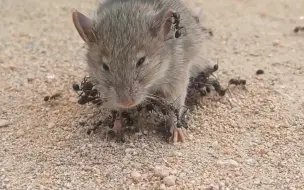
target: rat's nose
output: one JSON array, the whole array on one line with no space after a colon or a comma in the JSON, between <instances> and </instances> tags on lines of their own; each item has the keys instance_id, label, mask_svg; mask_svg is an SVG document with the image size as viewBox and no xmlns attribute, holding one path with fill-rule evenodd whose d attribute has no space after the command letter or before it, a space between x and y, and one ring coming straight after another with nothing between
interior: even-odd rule
<instances>
[{"instance_id":1,"label":"rat's nose","mask_svg":"<svg viewBox=\"0 0 304 190\"><path fill-rule=\"evenodd\" d=\"M128 101L124 101L120 102L120 105L123 107L130 107L134 105L135 103L135 101L133 100L126 100Z\"/></svg>"}]
</instances>

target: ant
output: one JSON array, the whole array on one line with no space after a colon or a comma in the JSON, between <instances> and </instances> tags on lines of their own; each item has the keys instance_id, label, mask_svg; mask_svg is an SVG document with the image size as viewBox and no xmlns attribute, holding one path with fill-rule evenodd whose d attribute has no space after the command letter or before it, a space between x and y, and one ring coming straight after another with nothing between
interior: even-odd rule
<instances>
[{"instance_id":1,"label":"ant","mask_svg":"<svg viewBox=\"0 0 304 190\"><path fill-rule=\"evenodd\" d=\"M260 69L256 71L256 75L260 75L264 74L264 70Z\"/></svg>"},{"instance_id":2,"label":"ant","mask_svg":"<svg viewBox=\"0 0 304 190\"><path fill-rule=\"evenodd\" d=\"M194 80L207 80L210 76L214 76L213 73L217 71L219 68L218 64L216 64L212 67L209 66L204 69L204 71L200 72L196 79Z\"/></svg>"},{"instance_id":3,"label":"ant","mask_svg":"<svg viewBox=\"0 0 304 190\"><path fill-rule=\"evenodd\" d=\"M97 123L95 123L94 127L87 130L87 135L89 135L93 133L95 133L96 130L100 128L101 125L103 125L103 121L102 120L98 121Z\"/></svg>"},{"instance_id":4,"label":"ant","mask_svg":"<svg viewBox=\"0 0 304 190\"><path fill-rule=\"evenodd\" d=\"M198 22L199 24L200 20L198 16L193 16L193 17L197 24Z\"/></svg>"},{"instance_id":5,"label":"ant","mask_svg":"<svg viewBox=\"0 0 304 190\"><path fill-rule=\"evenodd\" d=\"M176 127L179 128L183 128L181 127L188 128L187 124L185 120L185 116L187 111L188 111L188 107L183 113L180 118L179 114L179 110L177 109L174 110L175 115L177 119Z\"/></svg>"},{"instance_id":6,"label":"ant","mask_svg":"<svg viewBox=\"0 0 304 190\"><path fill-rule=\"evenodd\" d=\"M153 103L150 103L145 106L145 107L149 113L150 112L155 111L155 109Z\"/></svg>"},{"instance_id":7,"label":"ant","mask_svg":"<svg viewBox=\"0 0 304 190\"><path fill-rule=\"evenodd\" d=\"M184 27L180 26L180 14L178 13L173 13L172 17L174 18L174 22L172 24L176 25L174 27L175 31L176 30L175 34L175 38L179 38L181 35L181 31L179 30L184 29L185 29Z\"/></svg>"},{"instance_id":8,"label":"ant","mask_svg":"<svg viewBox=\"0 0 304 190\"><path fill-rule=\"evenodd\" d=\"M117 117L117 113L119 113L115 110L113 110L111 111L111 115L110 115L103 121L103 125L106 126L108 126L111 130L114 126L114 123Z\"/></svg>"},{"instance_id":9,"label":"ant","mask_svg":"<svg viewBox=\"0 0 304 190\"><path fill-rule=\"evenodd\" d=\"M91 102L94 104L98 105L98 106L102 104L103 102L100 98L100 94L97 89L93 89L94 85L92 82L88 81L88 77L84 77L83 81L82 81L80 86L77 84L73 84L72 86L74 91L76 91L80 98L78 101L79 104L83 105L87 103ZM79 95L78 91L82 91Z\"/></svg>"},{"instance_id":10,"label":"ant","mask_svg":"<svg viewBox=\"0 0 304 190\"><path fill-rule=\"evenodd\" d=\"M246 80L238 78L239 79L230 79L229 84L229 85L233 84L237 86L238 85L246 85Z\"/></svg>"},{"instance_id":11,"label":"ant","mask_svg":"<svg viewBox=\"0 0 304 190\"><path fill-rule=\"evenodd\" d=\"M145 107L142 105L137 105L136 108L137 112L139 112Z\"/></svg>"},{"instance_id":12,"label":"ant","mask_svg":"<svg viewBox=\"0 0 304 190\"><path fill-rule=\"evenodd\" d=\"M123 122L125 122L127 126L132 126L134 122L131 117L129 113L127 112L122 112L121 115L123 119Z\"/></svg>"},{"instance_id":13,"label":"ant","mask_svg":"<svg viewBox=\"0 0 304 190\"><path fill-rule=\"evenodd\" d=\"M103 103L102 100L95 97L83 96L82 95L78 101L79 104L83 105L87 103L92 102L93 104L100 105Z\"/></svg>"},{"instance_id":14,"label":"ant","mask_svg":"<svg viewBox=\"0 0 304 190\"><path fill-rule=\"evenodd\" d=\"M197 90L201 89L206 83L208 80L210 76L211 75L218 70L218 64L216 64L212 67L208 67L203 70L205 71L200 72L197 77L193 78L192 76L190 79L189 87L192 88L196 89Z\"/></svg>"},{"instance_id":15,"label":"ant","mask_svg":"<svg viewBox=\"0 0 304 190\"><path fill-rule=\"evenodd\" d=\"M226 94L226 90L228 89L223 89L220 84L218 80L213 80L212 83L212 85L215 90L218 94L218 95L223 96Z\"/></svg>"},{"instance_id":16,"label":"ant","mask_svg":"<svg viewBox=\"0 0 304 190\"><path fill-rule=\"evenodd\" d=\"M218 80L212 78L208 78L211 76L215 76L212 74L217 71L219 69L219 65L217 64L214 65L208 67L203 70L203 71L199 73L197 77L191 77L190 80L188 87L188 92L187 94L188 98L194 98L194 99L198 96L194 97L196 93L197 94L199 94L202 98L211 92L211 88L212 86L219 96L224 96L226 93L226 89L223 89L220 84Z\"/></svg>"},{"instance_id":17,"label":"ant","mask_svg":"<svg viewBox=\"0 0 304 190\"><path fill-rule=\"evenodd\" d=\"M44 101L54 100L62 96L61 95L60 93L57 93L51 96L46 96L44 97Z\"/></svg>"},{"instance_id":18,"label":"ant","mask_svg":"<svg viewBox=\"0 0 304 190\"><path fill-rule=\"evenodd\" d=\"M182 121L185 115L185 114L188 110L189 109L185 106L182 106L187 109L182 113L184 114L181 114L181 118L179 115L180 109L177 109L174 105L174 103L176 100L174 102L167 104L166 103L166 107L165 105L161 110L164 115L168 115L171 111L172 114L172 111L177 119L177 127L179 127L179 129L182 125L178 123L181 121Z\"/></svg>"},{"instance_id":19,"label":"ant","mask_svg":"<svg viewBox=\"0 0 304 190\"><path fill-rule=\"evenodd\" d=\"M216 72L217 71L219 67L218 64L215 64L213 67L213 72Z\"/></svg>"},{"instance_id":20,"label":"ant","mask_svg":"<svg viewBox=\"0 0 304 190\"><path fill-rule=\"evenodd\" d=\"M73 84L72 86L74 91L78 92L79 91L84 91L79 94L80 97L84 92L86 94L84 95L89 95L96 96L98 92L96 89L92 90L92 88L94 87L93 83L92 83L88 81L87 82L88 77L85 77L81 83L80 87L78 84ZM93 91L92 93L94 94L91 94L91 90L92 91Z\"/></svg>"},{"instance_id":21,"label":"ant","mask_svg":"<svg viewBox=\"0 0 304 190\"><path fill-rule=\"evenodd\" d=\"M210 87L206 86L207 87L204 87L198 90L201 96L206 96L209 92L210 94L211 90Z\"/></svg>"},{"instance_id":22,"label":"ant","mask_svg":"<svg viewBox=\"0 0 304 190\"><path fill-rule=\"evenodd\" d=\"M213 36L214 35L212 30L204 27L201 27L202 32L208 32L209 36Z\"/></svg>"},{"instance_id":23,"label":"ant","mask_svg":"<svg viewBox=\"0 0 304 190\"><path fill-rule=\"evenodd\" d=\"M300 31L304 31L304 27L296 26L298 27L295 27L293 31L295 32L293 33L298 33Z\"/></svg>"},{"instance_id":24,"label":"ant","mask_svg":"<svg viewBox=\"0 0 304 190\"><path fill-rule=\"evenodd\" d=\"M165 115L169 116L169 120L165 119L165 121L164 122L166 127L165 132L165 137L168 141L172 135L172 134L170 131L170 125L174 124L172 123L170 123L174 121L170 120L174 118L171 117L175 117L177 119L173 122L175 123L177 128L183 128L187 129L188 127L188 126L185 120L185 114L188 110L188 107L180 116L180 110L174 106L174 102L170 103L168 103L164 105L163 106L161 109L162 113ZM172 114L174 115L171 115Z\"/></svg>"}]
</instances>

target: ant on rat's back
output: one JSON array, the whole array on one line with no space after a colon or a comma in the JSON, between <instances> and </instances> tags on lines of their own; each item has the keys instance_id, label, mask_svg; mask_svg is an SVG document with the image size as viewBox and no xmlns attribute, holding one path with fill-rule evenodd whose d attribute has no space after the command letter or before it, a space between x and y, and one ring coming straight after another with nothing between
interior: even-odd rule
<instances>
[{"instance_id":1,"label":"ant on rat's back","mask_svg":"<svg viewBox=\"0 0 304 190\"><path fill-rule=\"evenodd\" d=\"M174 24L174 29L176 30L175 35L174 33L175 38L179 38L182 34L180 30L182 29L186 29L184 27L180 26L180 14L178 13L173 13L172 18L173 16L174 22L171 24Z\"/></svg>"}]
</instances>

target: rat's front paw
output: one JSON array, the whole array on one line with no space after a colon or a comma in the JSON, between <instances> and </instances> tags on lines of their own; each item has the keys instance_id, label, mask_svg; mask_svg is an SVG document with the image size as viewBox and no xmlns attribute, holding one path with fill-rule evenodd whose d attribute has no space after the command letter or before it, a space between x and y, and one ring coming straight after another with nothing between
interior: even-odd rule
<instances>
[{"instance_id":1,"label":"rat's front paw","mask_svg":"<svg viewBox=\"0 0 304 190\"><path fill-rule=\"evenodd\" d=\"M169 138L169 142L174 143L181 142L181 143L185 142L185 138L186 134L185 129L182 127L178 128L175 124L172 124L170 128L171 137Z\"/></svg>"}]
</instances>

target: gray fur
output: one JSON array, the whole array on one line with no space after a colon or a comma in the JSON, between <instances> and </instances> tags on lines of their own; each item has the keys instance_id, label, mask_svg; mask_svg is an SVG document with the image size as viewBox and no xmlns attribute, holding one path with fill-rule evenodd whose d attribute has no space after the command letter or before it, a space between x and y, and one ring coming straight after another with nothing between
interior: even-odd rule
<instances>
[{"instance_id":1,"label":"gray fur","mask_svg":"<svg viewBox=\"0 0 304 190\"><path fill-rule=\"evenodd\" d=\"M190 74L194 59L199 52L202 42L202 32L200 27L193 17L193 13L189 10L178 0L104 0L99 6L92 19L94 25L93 30L96 37L96 42L88 45L87 59L90 75L96 79L97 85L101 92L108 100L104 107L118 110L119 106L118 100L124 100L135 99L137 104L141 103L144 99L153 94L157 91L162 93L168 102L175 102L176 107L181 107L184 105ZM186 30L182 29L182 33L186 35L176 39L164 40L174 35L174 31L170 32L168 36L162 36L163 32L159 32L157 36L153 37L151 30L153 16L165 8L170 9L181 14L181 21L180 25L185 27ZM136 63L139 59L138 52L143 52L147 57L142 67L136 69ZM102 61L107 62L111 72L104 71Z\"/></svg>"}]
</instances>

